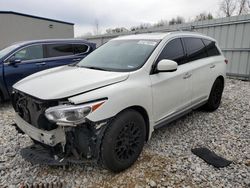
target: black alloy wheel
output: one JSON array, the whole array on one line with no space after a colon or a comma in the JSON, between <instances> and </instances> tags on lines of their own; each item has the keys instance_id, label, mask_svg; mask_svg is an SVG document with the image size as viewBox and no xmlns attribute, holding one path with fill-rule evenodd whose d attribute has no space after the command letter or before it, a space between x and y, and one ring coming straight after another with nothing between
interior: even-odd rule
<instances>
[{"instance_id":1,"label":"black alloy wheel","mask_svg":"<svg viewBox=\"0 0 250 188\"><path fill-rule=\"evenodd\" d=\"M145 122L141 114L134 110L129 109L118 114L108 127L105 133L102 144L101 149L102 161L105 167L114 172L119 172L129 167L136 161L140 154L143 148L145 140L146 134Z\"/></svg>"},{"instance_id":2,"label":"black alloy wheel","mask_svg":"<svg viewBox=\"0 0 250 188\"><path fill-rule=\"evenodd\" d=\"M204 108L208 111L215 111L220 105L223 91L224 87L224 85L222 79L218 78L217 78L214 83L211 90L208 101L204 106Z\"/></svg>"}]
</instances>

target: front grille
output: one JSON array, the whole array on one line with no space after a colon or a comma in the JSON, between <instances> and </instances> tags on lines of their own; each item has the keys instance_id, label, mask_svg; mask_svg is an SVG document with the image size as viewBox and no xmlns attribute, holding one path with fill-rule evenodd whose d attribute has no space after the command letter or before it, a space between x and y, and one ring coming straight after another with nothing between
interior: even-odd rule
<instances>
[{"instance_id":1,"label":"front grille","mask_svg":"<svg viewBox=\"0 0 250 188\"><path fill-rule=\"evenodd\" d=\"M50 107L58 105L58 102L54 101L45 101L38 99L37 99L26 94L22 93L18 91L15 91L12 95L12 104L16 112L27 122L36 127L40 129L46 130L48 131L57 128L56 124L49 121L47 119L44 114L45 114L45 110L49 108Z\"/></svg>"}]
</instances>

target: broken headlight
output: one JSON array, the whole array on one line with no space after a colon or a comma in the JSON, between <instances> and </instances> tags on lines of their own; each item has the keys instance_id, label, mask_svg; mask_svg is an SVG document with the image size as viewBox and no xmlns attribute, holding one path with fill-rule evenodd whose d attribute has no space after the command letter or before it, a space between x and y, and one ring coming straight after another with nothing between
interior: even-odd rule
<instances>
[{"instance_id":1,"label":"broken headlight","mask_svg":"<svg viewBox=\"0 0 250 188\"><path fill-rule=\"evenodd\" d=\"M102 101L95 102L81 105L61 105L49 108L45 111L45 115L47 118L49 120L63 126L73 126L85 122L85 117L92 112L99 108L105 101L106 100L102 100Z\"/></svg>"}]
</instances>

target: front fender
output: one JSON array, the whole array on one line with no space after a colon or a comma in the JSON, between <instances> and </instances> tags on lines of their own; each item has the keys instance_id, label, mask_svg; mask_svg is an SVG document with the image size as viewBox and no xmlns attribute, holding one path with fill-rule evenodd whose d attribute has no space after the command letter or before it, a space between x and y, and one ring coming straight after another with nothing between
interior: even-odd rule
<instances>
[{"instance_id":1,"label":"front fender","mask_svg":"<svg viewBox=\"0 0 250 188\"><path fill-rule=\"evenodd\" d=\"M149 120L152 120L152 94L151 90L149 77L145 77L138 80L136 79L129 79L125 81L108 86L83 94L73 97L69 98L70 102L75 104L86 103L86 102L104 98L108 98L106 102L98 109L92 113L87 116L88 119L95 122L112 117L116 116L120 112L125 109L132 106L139 106L145 109L149 117Z\"/></svg>"}]
</instances>

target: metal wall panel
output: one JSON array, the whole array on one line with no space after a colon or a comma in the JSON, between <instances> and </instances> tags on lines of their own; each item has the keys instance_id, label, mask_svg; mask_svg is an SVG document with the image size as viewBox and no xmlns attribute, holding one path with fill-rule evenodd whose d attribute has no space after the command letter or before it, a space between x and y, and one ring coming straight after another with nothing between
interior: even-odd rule
<instances>
[{"instance_id":1,"label":"metal wall panel","mask_svg":"<svg viewBox=\"0 0 250 188\"><path fill-rule=\"evenodd\" d=\"M197 32L202 33L216 39L218 42L225 56L229 60L229 64L227 66L227 74L230 76L237 77L241 79L245 79L250 80L250 14L246 15L236 16L232 17L201 21L197 22L187 23L171 26L165 26L158 28L152 28L135 32L131 32L115 34L109 34L87 37L86 39L97 43L97 47L105 43L111 39L119 36L124 35L154 32L167 32L179 29L184 30L191 30Z\"/></svg>"},{"instance_id":2,"label":"metal wall panel","mask_svg":"<svg viewBox=\"0 0 250 188\"><path fill-rule=\"evenodd\" d=\"M10 13L10 14L0 14L0 49L1 49L15 42L29 40L45 39L62 38L74 38L74 25L69 24L61 23L54 21L54 22L49 20L39 19L27 16L22 16L15 14Z\"/></svg>"}]
</instances>

